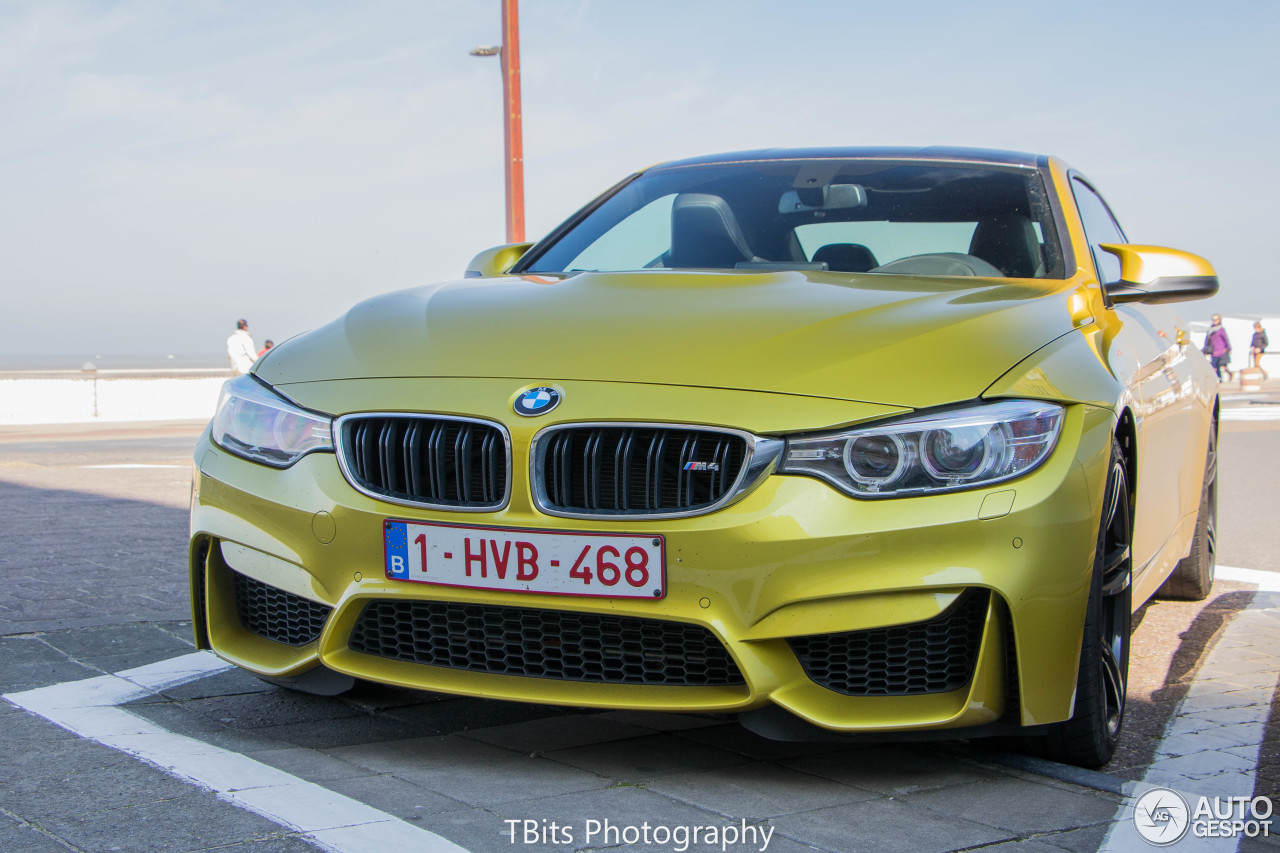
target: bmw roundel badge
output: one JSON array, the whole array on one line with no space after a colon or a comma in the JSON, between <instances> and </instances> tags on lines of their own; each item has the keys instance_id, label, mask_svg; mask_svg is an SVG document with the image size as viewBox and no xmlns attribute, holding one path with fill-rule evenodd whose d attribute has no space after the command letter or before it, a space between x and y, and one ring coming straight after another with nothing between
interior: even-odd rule
<instances>
[{"instance_id":1,"label":"bmw roundel badge","mask_svg":"<svg viewBox=\"0 0 1280 853\"><path fill-rule=\"evenodd\" d=\"M561 401L561 395L556 389L549 387L536 387L523 392L514 401L513 408L516 413L523 416L531 417L546 414L558 406Z\"/></svg>"}]
</instances>

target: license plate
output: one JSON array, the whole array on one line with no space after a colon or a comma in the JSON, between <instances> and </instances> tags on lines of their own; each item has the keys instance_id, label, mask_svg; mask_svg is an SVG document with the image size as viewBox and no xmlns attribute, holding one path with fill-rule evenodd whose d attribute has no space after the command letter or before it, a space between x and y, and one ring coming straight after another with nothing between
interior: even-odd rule
<instances>
[{"instance_id":1,"label":"license plate","mask_svg":"<svg viewBox=\"0 0 1280 853\"><path fill-rule=\"evenodd\" d=\"M412 522L390 519L385 522L385 573L389 579L458 587L564 595L656 599L665 597L665 554L663 537L589 533L567 533Z\"/></svg>"}]
</instances>

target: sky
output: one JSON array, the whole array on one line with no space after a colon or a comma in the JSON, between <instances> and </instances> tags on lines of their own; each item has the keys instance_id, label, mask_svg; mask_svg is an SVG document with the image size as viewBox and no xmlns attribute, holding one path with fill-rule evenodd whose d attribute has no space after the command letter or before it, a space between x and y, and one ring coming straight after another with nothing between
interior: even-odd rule
<instances>
[{"instance_id":1,"label":"sky","mask_svg":"<svg viewBox=\"0 0 1280 853\"><path fill-rule=\"evenodd\" d=\"M500 42L500 0L205 0L201 2L0 0L0 369L35 359L79 362L96 354L206 353L219 364L236 319L247 318L256 340L282 340L335 318L356 302L376 293L459 277L474 253L505 242L501 80L498 58L472 58L470 48ZM1057 154L1095 181L1133 242L1168 245L1206 256L1223 283L1219 296L1183 307L1189 320L1216 312L1280 316L1280 287L1274 282L1280 139L1280 4L1272 0L1035 3L1019 0L861 2L857 0L525 0L520 9L528 236L537 238L631 171L668 159L761 147L851 145L963 145Z\"/></svg>"}]
</instances>

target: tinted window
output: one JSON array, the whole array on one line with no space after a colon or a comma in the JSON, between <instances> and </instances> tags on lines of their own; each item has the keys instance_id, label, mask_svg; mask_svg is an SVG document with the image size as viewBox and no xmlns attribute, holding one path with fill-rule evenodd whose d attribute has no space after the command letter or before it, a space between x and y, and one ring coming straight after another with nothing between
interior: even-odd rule
<instances>
[{"instance_id":1,"label":"tinted window","mask_svg":"<svg viewBox=\"0 0 1280 853\"><path fill-rule=\"evenodd\" d=\"M917 274L1062 278L1063 266L1040 173L1026 168L886 159L770 160L656 168L629 182L571 226L535 248L515 271L537 273L658 269L811 269L853 273L878 271Z\"/></svg>"},{"instance_id":2,"label":"tinted window","mask_svg":"<svg viewBox=\"0 0 1280 853\"><path fill-rule=\"evenodd\" d=\"M1100 244L1127 243L1126 238L1102 198L1080 179L1073 179L1073 190L1100 282L1108 283L1120 280L1120 261L1116 256L1099 248Z\"/></svg>"},{"instance_id":3,"label":"tinted window","mask_svg":"<svg viewBox=\"0 0 1280 853\"><path fill-rule=\"evenodd\" d=\"M867 246L881 264L928 252L968 253L976 226L975 222L940 223L898 222L855 222L823 222L797 226L796 234L807 257L824 257L823 247L854 244Z\"/></svg>"}]
</instances>

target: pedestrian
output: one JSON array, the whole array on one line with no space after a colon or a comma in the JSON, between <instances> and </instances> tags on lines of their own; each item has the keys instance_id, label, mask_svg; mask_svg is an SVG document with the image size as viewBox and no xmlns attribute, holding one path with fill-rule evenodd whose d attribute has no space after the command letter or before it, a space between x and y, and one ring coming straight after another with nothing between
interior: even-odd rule
<instances>
[{"instance_id":1,"label":"pedestrian","mask_svg":"<svg viewBox=\"0 0 1280 853\"><path fill-rule=\"evenodd\" d=\"M257 357L256 348L248 329L248 324L246 320L242 319L236 323L236 330L227 340L227 349L232 369L237 375L243 375L248 373Z\"/></svg>"},{"instance_id":2,"label":"pedestrian","mask_svg":"<svg viewBox=\"0 0 1280 853\"><path fill-rule=\"evenodd\" d=\"M257 355L259 358L266 354L269 350L273 348L274 343L271 339L266 340L263 348L259 350Z\"/></svg>"},{"instance_id":3,"label":"pedestrian","mask_svg":"<svg viewBox=\"0 0 1280 853\"><path fill-rule=\"evenodd\" d=\"M1219 380L1221 381L1223 372L1227 373L1227 382L1231 381L1233 374L1229 369L1231 346L1228 335L1222 325L1220 315L1216 314L1212 316L1212 324L1207 335L1204 349L1205 353L1211 357L1211 363Z\"/></svg>"},{"instance_id":4,"label":"pedestrian","mask_svg":"<svg viewBox=\"0 0 1280 853\"><path fill-rule=\"evenodd\" d=\"M1262 374L1264 381L1270 377L1261 365L1261 358L1269 344L1267 335L1260 321L1254 321L1254 331L1251 342L1250 351L1251 366L1258 369Z\"/></svg>"}]
</instances>

